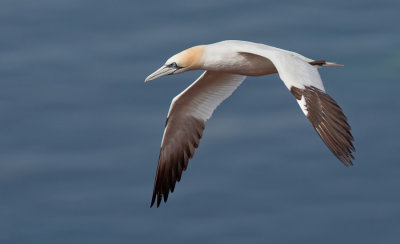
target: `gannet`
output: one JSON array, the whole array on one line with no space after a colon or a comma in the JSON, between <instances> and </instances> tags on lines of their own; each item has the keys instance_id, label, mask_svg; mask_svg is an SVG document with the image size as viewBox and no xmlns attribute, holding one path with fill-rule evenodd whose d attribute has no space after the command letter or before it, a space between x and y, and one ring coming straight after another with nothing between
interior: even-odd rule
<instances>
[{"instance_id":1,"label":"gannet","mask_svg":"<svg viewBox=\"0 0 400 244\"><path fill-rule=\"evenodd\" d=\"M200 77L187 88L173 99L167 116L164 133L162 139L152 198L150 207L152 207L157 197L157 208L163 198L167 202L169 192L173 192L177 181L179 182L183 171L187 169L189 159L192 158L202 136L206 121L210 118L218 105L231 95L247 76L259 76L277 73L286 86L297 101L301 109L323 141L333 154L346 166L353 165L352 161L354 157L351 153L356 151L352 143L353 139L347 119L335 100L326 93L317 68L323 66L340 66L339 64L318 60L309 59L297 53L262 44L235 40L229 40L212 44L195 46L185 50L169 58L164 65L146 78L145 82L167 75L171 75L193 70L205 70Z\"/></svg>"}]
</instances>

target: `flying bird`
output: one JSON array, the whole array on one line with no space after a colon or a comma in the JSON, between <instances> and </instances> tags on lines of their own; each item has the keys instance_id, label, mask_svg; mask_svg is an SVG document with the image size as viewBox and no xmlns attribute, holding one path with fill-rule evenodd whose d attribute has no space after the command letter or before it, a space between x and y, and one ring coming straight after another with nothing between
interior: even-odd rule
<instances>
[{"instance_id":1,"label":"flying bird","mask_svg":"<svg viewBox=\"0 0 400 244\"><path fill-rule=\"evenodd\" d=\"M157 208L162 200L167 201L169 193L174 191L176 182L180 181L182 173L187 168L189 159L192 158L202 136L206 121L210 118L218 105L231 95L238 86L245 80L246 76L260 76L278 73L280 78L297 101L301 109L330 151L346 166L353 165L352 161L355 157L351 154L356 151L352 143L353 139L347 119L337 102L326 93L321 79L317 69L322 66L340 66L339 64L318 60L309 59L297 53L262 44L235 40L229 40L212 44L195 46L185 50L169 58L164 65L146 78L145 82L167 75L171 75L193 70L205 70L200 77L187 88L173 99L168 113L160 151L150 208L157 201Z\"/></svg>"}]
</instances>

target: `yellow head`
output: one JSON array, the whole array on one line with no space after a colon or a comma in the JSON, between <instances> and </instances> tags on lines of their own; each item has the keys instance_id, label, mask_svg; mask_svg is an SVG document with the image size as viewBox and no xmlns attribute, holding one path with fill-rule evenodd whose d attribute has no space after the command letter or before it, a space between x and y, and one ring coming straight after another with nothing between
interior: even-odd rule
<instances>
[{"instance_id":1,"label":"yellow head","mask_svg":"<svg viewBox=\"0 0 400 244\"><path fill-rule=\"evenodd\" d=\"M146 78L145 82L167 75L175 74L184 72L190 70L198 69L201 67L201 63L204 52L204 46L196 46L185 50L173 56L166 61L165 65L160 68Z\"/></svg>"}]
</instances>

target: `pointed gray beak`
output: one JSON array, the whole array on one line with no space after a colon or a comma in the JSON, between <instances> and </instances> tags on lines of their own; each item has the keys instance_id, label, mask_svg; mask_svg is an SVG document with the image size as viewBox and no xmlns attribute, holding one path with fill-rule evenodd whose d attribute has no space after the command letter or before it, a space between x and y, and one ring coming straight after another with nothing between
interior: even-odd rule
<instances>
[{"instance_id":1,"label":"pointed gray beak","mask_svg":"<svg viewBox=\"0 0 400 244\"><path fill-rule=\"evenodd\" d=\"M171 67L163 66L148 76L145 80L145 82L147 82L158 78L163 76L172 74L178 69L175 67Z\"/></svg>"}]
</instances>

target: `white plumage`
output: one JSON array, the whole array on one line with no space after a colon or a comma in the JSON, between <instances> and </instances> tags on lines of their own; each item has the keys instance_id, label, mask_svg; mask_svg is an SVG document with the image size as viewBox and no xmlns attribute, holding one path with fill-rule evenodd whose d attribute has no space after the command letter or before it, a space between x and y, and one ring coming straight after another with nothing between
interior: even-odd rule
<instances>
[{"instance_id":1,"label":"white plumage","mask_svg":"<svg viewBox=\"0 0 400 244\"><path fill-rule=\"evenodd\" d=\"M192 70L206 70L199 78L186 89L172 100L162 141L151 206L157 197L157 208L163 198L167 200L169 192L174 190L176 181L180 180L182 172L186 169L189 161L198 145L204 129L205 121L209 119L218 105L231 95L247 76L259 76L278 73L285 85L296 99L300 107L327 146L346 166L351 165L355 149L352 143L353 139L346 117L335 101L326 93L318 71L318 66L337 66L337 64L326 62L322 60L313 60L296 53L262 44L243 41L235 41L231 40L189 48L169 58L165 65L146 78L145 82L170 74L175 74Z\"/></svg>"}]
</instances>

